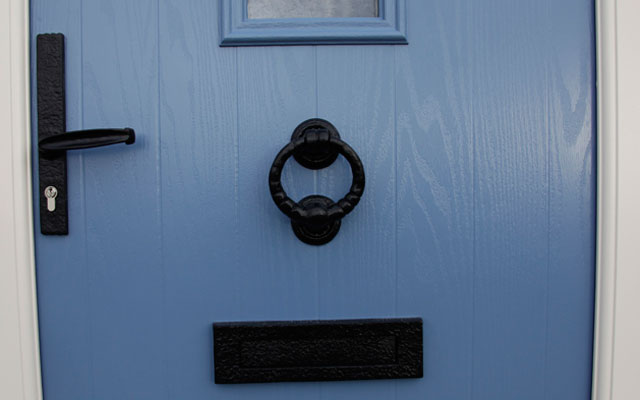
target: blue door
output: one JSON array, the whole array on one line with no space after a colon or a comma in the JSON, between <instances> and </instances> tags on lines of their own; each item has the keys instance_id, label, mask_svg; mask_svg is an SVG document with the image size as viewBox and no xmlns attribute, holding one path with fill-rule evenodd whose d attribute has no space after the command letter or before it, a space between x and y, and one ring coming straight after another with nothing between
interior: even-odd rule
<instances>
[{"instance_id":1,"label":"blue door","mask_svg":"<svg viewBox=\"0 0 640 400\"><path fill-rule=\"evenodd\" d=\"M66 129L133 127L137 143L68 153L68 236L42 236L36 207L36 260L43 381L46 400L199 399L399 399L582 400L589 397L591 380L595 229L594 86L594 6L592 0L409 0L395 11L406 26L407 44L326 44L320 40L288 45L221 46L227 1L197 0L31 0L34 144L37 137L35 51L36 34L61 31L66 37ZM279 321L374 318L417 317L423 320L424 377L419 379L219 385L215 383L211 323L230 321ZM313 117L330 121L361 158L367 186L357 207L345 218L335 239L319 247L301 242L292 231L290 221L272 202L268 182L271 164L298 124ZM351 171L343 156L326 169L310 170L289 159L282 174L283 187L295 201L314 193L337 199L349 190ZM373 10L406 2L386 0ZM39 203L38 176L34 180L34 202Z\"/></svg>"}]
</instances>

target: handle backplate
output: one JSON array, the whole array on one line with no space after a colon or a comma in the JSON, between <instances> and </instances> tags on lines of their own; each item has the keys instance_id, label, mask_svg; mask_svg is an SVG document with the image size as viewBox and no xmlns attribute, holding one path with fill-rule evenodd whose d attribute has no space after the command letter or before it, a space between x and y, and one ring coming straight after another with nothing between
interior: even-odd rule
<instances>
[{"instance_id":1,"label":"handle backplate","mask_svg":"<svg viewBox=\"0 0 640 400\"><path fill-rule=\"evenodd\" d=\"M135 142L135 132L132 128L116 129L101 129L66 132L65 75L65 55L64 36L60 34L38 34L37 39L37 99L39 186L40 225L42 235L68 235L67 172L66 151L102 146L119 143L131 144Z\"/></svg>"}]
</instances>

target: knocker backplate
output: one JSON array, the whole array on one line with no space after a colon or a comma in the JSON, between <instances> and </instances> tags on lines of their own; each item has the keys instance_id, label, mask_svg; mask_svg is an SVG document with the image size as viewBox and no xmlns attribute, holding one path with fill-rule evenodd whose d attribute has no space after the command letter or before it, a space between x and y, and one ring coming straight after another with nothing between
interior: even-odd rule
<instances>
[{"instance_id":1,"label":"knocker backplate","mask_svg":"<svg viewBox=\"0 0 640 400\"><path fill-rule=\"evenodd\" d=\"M306 168L316 170L325 168L331 165L337 158L339 153L326 145L320 144L306 145L301 148L302 149L293 156L297 162ZM336 128L330 122L320 119L310 119L298 125L291 136L291 140L294 141L312 132L328 132L330 138L340 139L340 136Z\"/></svg>"},{"instance_id":2,"label":"knocker backplate","mask_svg":"<svg viewBox=\"0 0 640 400\"><path fill-rule=\"evenodd\" d=\"M305 243L313 245L322 245L331 241L338 233L342 222L339 220L331 221L325 225L312 225L306 224L292 220L291 225L296 236L299 239ZM302 199L299 203L304 209L309 209L318 207L327 209L334 204L333 200L327 197L319 195L311 195Z\"/></svg>"}]
</instances>

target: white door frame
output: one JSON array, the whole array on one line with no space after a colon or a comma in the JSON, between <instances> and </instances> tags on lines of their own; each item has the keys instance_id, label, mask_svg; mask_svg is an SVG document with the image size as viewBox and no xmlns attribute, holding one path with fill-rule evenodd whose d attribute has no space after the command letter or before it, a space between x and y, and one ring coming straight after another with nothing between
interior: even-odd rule
<instances>
[{"instance_id":1,"label":"white door frame","mask_svg":"<svg viewBox=\"0 0 640 400\"><path fill-rule=\"evenodd\" d=\"M31 184L31 159L29 85L29 13L28 0L0 0L0 142L0 238L0 399L31 400L42 399L35 280Z\"/></svg>"},{"instance_id":2,"label":"white door frame","mask_svg":"<svg viewBox=\"0 0 640 400\"><path fill-rule=\"evenodd\" d=\"M637 241L640 236L640 129L640 57L635 42L640 33L637 17L640 13L640 3L636 0L596 0L597 86L597 150L598 158L597 197L596 296L594 333L593 400L623 400L638 397L637 373L640 356L640 320L637 315L640 298L640 245ZM30 118L29 0L0 0L0 85L0 138L6 145L0 146L0 185L3 189L0 198L0 399L42 400L35 282L34 233L32 214Z\"/></svg>"},{"instance_id":3,"label":"white door frame","mask_svg":"<svg viewBox=\"0 0 640 400\"><path fill-rule=\"evenodd\" d=\"M640 56L637 50L637 38L640 33L638 18L640 14L640 3L636 0L596 0L597 77L598 163L597 194L596 299L594 338L593 400L619 400L637 398L640 393L638 378L640 351L640 320L637 315L640 302L640 215L640 96Z\"/></svg>"}]
</instances>

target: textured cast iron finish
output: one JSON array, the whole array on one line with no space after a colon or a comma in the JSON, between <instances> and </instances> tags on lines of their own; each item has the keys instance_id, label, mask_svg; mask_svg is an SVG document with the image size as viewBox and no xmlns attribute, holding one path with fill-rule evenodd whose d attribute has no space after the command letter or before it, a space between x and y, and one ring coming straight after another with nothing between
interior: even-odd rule
<instances>
[{"instance_id":1,"label":"textured cast iron finish","mask_svg":"<svg viewBox=\"0 0 640 400\"><path fill-rule=\"evenodd\" d=\"M320 381L419 378L423 377L423 345L422 322L421 318L400 318L396 319L372 319L325 321L234 322L213 324L215 382L220 384L295 381Z\"/></svg>"},{"instance_id":2,"label":"textured cast iron finish","mask_svg":"<svg viewBox=\"0 0 640 400\"><path fill-rule=\"evenodd\" d=\"M63 34L38 34L37 39L37 102L38 124L39 176L40 217L41 233L47 235L68 235L67 174L66 151L103 146L119 143L133 144L135 140L135 132L132 128L116 129L100 129L66 132L64 38ZM54 211L48 211L45 189L50 186L57 188Z\"/></svg>"},{"instance_id":3,"label":"textured cast iron finish","mask_svg":"<svg viewBox=\"0 0 640 400\"><path fill-rule=\"evenodd\" d=\"M60 34L42 34L37 36L37 107L38 135L39 141L66 131L65 84L65 72L64 36ZM67 184L67 178L66 155L64 151L44 157L40 153L39 162L39 193L40 225L42 234L49 235L68 235ZM58 193L55 199L55 210L51 212L47 210L47 199L44 194L44 189L49 186L54 186Z\"/></svg>"},{"instance_id":4,"label":"textured cast iron finish","mask_svg":"<svg viewBox=\"0 0 640 400\"><path fill-rule=\"evenodd\" d=\"M339 153L325 144L320 142L316 142L311 144L305 144L294 156L295 160L300 164L306 168L315 170L325 168L331 165L337 158ZM291 141L294 141L305 136L306 134L311 132L320 133L327 132L330 138L340 139L340 136L336 128L329 122L325 120L316 118L305 121L298 125L292 134Z\"/></svg>"},{"instance_id":5,"label":"textured cast iron finish","mask_svg":"<svg viewBox=\"0 0 640 400\"><path fill-rule=\"evenodd\" d=\"M341 219L336 219L325 223L315 224L310 224L303 221L299 221L291 220L291 225L296 236L305 243L312 245L321 245L330 242L337 234L341 225ZM328 209L334 204L333 200L327 197L319 195L311 195L302 199L299 203L304 210L321 209Z\"/></svg>"},{"instance_id":6,"label":"textured cast iron finish","mask_svg":"<svg viewBox=\"0 0 640 400\"><path fill-rule=\"evenodd\" d=\"M43 152L57 152L71 150L84 149L105 146L120 143L124 143L128 145L135 143L135 131L129 127L122 129L104 129L82 130L57 134L46 137L39 140L39 150Z\"/></svg>"},{"instance_id":7,"label":"textured cast iron finish","mask_svg":"<svg viewBox=\"0 0 640 400\"><path fill-rule=\"evenodd\" d=\"M305 230L294 230L298 238L309 244L318 245L324 244L331 240L336 235L324 235L325 240L320 240L317 234L307 236L304 232L321 231L334 222L340 220L354 209L363 194L365 185L365 177L363 164L354 150L346 143L336 137L332 136L329 130L317 129L305 130L304 135L293 140L280 150L272 164L269 175L269 185L272 198L278 208L294 222L294 228L301 224L305 226ZM311 206L311 200L307 201L306 207L292 200L285 192L281 182L282 171L286 162L291 156L295 156L304 150L319 145L344 156L350 165L353 177L349 192L341 199L336 202L316 201ZM338 224L335 234L339 228Z\"/></svg>"}]
</instances>

